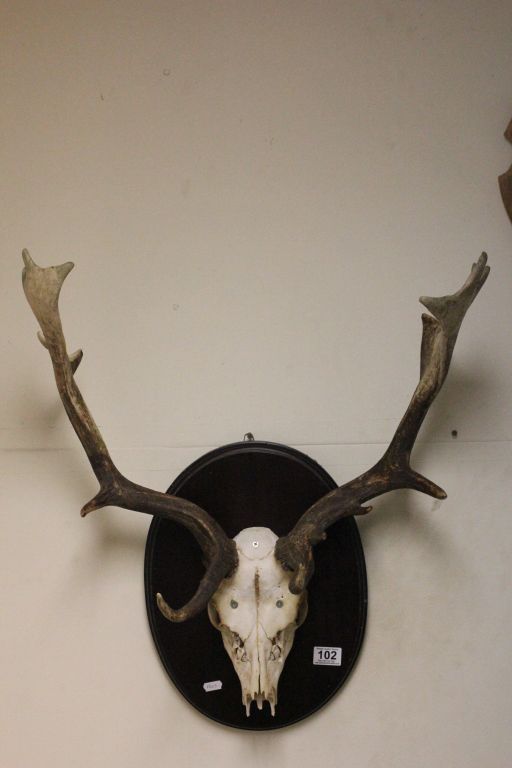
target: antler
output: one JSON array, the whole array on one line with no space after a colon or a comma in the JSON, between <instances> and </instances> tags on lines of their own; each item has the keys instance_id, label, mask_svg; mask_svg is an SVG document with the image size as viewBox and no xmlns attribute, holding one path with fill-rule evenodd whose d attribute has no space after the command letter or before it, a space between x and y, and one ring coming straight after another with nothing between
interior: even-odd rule
<instances>
[{"instance_id":1,"label":"antler","mask_svg":"<svg viewBox=\"0 0 512 768\"><path fill-rule=\"evenodd\" d=\"M237 564L236 546L212 517L192 502L137 485L123 476L114 464L98 429L75 381L74 374L82 358L81 349L68 357L58 306L58 299L63 282L74 266L72 262L41 269L32 259L26 249L22 253L25 266L22 276L24 290L29 303L40 325L42 333L38 333L39 339L49 352L53 365L57 387L69 419L83 446L100 485L100 491L81 510L82 516L107 505L116 506L166 518L182 524L194 535L202 550L207 566L206 571L195 594L182 609L173 610L159 593L157 603L162 613L171 621L180 622L191 618L204 608L224 577L234 570Z\"/></svg>"},{"instance_id":2,"label":"antler","mask_svg":"<svg viewBox=\"0 0 512 768\"><path fill-rule=\"evenodd\" d=\"M504 205L510 219L512 222L512 164L509 169L498 177L500 189ZM504 134L505 138L512 143L512 120L511 120Z\"/></svg>"},{"instance_id":3,"label":"antler","mask_svg":"<svg viewBox=\"0 0 512 768\"><path fill-rule=\"evenodd\" d=\"M372 468L323 497L305 512L288 535L279 539L276 545L276 555L283 565L294 572L289 589L297 594L303 591L313 572L314 567L312 547L325 537L325 530L342 517L365 514L372 509L361 505L367 501L386 492L401 488L409 488L417 490L439 499L446 499L446 494L441 488L410 468L410 454L422 423L447 374L459 329L466 312L484 283L489 273L486 254L482 253L462 288L454 294L438 298L421 297L420 301L433 315L422 314L423 328L420 379L408 408L398 427L388 448L380 460Z\"/></svg>"}]
</instances>

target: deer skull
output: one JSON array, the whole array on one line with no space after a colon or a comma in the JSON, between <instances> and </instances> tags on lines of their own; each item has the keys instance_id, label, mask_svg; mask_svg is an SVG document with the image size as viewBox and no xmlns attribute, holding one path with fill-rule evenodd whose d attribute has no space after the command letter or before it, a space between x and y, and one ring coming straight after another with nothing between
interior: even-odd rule
<instances>
[{"instance_id":1,"label":"deer skull","mask_svg":"<svg viewBox=\"0 0 512 768\"><path fill-rule=\"evenodd\" d=\"M242 530L234 539L238 556L238 566L231 576L224 579L208 604L208 614L213 625L220 630L225 648L239 677L242 689L242 701L249 717L252 700L256 701L258 709L262 709L264 701L268 701L273 716L276 708L278 681L293 643L296 629L302 624L307 614L307 592L303 591L297 595L290 593L289 586L291 572L285 570L275 556L275 547L278 537L268 528L252 527Z\"/></svg>"}]
</instances>

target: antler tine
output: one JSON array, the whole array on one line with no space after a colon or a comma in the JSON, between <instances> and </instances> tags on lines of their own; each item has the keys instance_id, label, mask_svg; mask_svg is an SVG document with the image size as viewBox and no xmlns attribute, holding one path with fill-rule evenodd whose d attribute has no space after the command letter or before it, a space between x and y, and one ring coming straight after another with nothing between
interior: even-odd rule
<instances>
[{"instance_id":1,"label":"antler tine","mask_svg":"<svg viewBox=\"0 0 512 768\"><path fill-rule=\"evenodd\" d=\"M92 468L100 484L100 489L96 496L82 508L82 516L107 505L116 506L166 518L184 525L194 536L202 549L207 565L206 571L193 598L179 610L172 610L161 597L158 602L164 615L172 621L183 621L195 615L204 608L223 578L235 568L237 563L236 546L212 517L192 502L137 485L123 476L114 464L105 443L74 379L74 374L82 358L81 349L68 356L58 306L59 295L64 281L74 265L70 262L57 266L40 268L25 249L22 254L25 267L22 274L23 287L28 301L41 328L38 338L49 353L52 361L57 387L69 419L85 450ZM162 609L162 600L166 607Z\"/></svg>"},{"instance_id":2,"label":"antler tine","mask_svg":"<svg viewBox=\"0 0 512 768\"><path fill-rule=\"evenodd\" d=\"M454 294L442 297L421 297L420 301L432 314L422 315L423 329L421 352L420 379L409 405L384 455L372 468L323 497L305 512L288 535L279 539L276 545L276 554L284 566L295 572L289 585L292 592L299 593L304 589L314 570L312 547L323 538L328 527L343 517L368 513L372 508L361 506L368 500L395 489L408 488L417 490L439 499L447 498L445 491L410 467L410 455L420 428L429 408L446 378L458 333L465 314L487 278L489 271L486 254L482 253L461 289Z\"/></svg>"},{"instance_id":3,"label":"antler tine","mask_svg":"<svg viewBox=\"0 0 512 768\"><path fill-rule=\"evenodd\" d=\"M487 254L482 253L477 262L473 264L469 275L463 286L454 294L441 297L420 297L420 302L433 316L422 314L423 330L421 354L420 380L409 406L385 454L390 464L399 461L408 465L411 451L419 430L431 404L442 386L447 375L457 337L463 320L466 313L488 276L490 269L487 265Z\"/></svg>"}]
</instances>

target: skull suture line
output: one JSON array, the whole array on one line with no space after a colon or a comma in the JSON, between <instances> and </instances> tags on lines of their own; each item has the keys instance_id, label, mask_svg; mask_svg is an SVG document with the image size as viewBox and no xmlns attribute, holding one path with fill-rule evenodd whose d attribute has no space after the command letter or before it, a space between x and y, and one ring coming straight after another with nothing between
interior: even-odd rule
<instances>
[{"instance_id":1,"label":"skull suture line","mask_svg":"<svg viewBox=\"0 0 512 768\"><path fill-rule=\"evenodd\" d=\"M240 679L247 715L254 699L260 709L267 700L273 715L276 707L278 679L293 642L295 630L305 618L307 610L306 587L314 571L313 548L325 536L329 527L343 517L367 513L372 508L363 506L367 501L389 491L401 488L415 489L438 499L445 499L446 492L410 467L410 455L422 422L447 375L456 339L464 316L488 276L487 257L484 253L474 265L464 285L454 294L438 298L423 297L419 300L432 313L423 315L420 379L409 405L387 449L374 466L326 495L306 510L289 533L279 538L268 529L245 529L233 541L206 511L189 501L135 484L122 475L115 465L77 385L74 375L82 359L81 349L68 356L58 306L58 299L63 282L73 267L71 262L42 270L24 250L23 288L41 328L40 341L50 354L58 390L69 418L85 450L100 485L98 494L82 508L82 516L109 505L135 510L179 522L191 532L201 547L207 567L196 592L185 606L175 611L159 593L156 601L164 616L174 622L186 621L208 607L211 620L220 629L225 646Z\"/></svg>"}]
</instances>

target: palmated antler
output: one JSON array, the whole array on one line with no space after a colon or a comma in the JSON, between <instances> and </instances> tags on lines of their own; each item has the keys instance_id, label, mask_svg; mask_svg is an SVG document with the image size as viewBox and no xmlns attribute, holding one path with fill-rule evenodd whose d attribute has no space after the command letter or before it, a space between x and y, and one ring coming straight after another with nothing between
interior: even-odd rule
<instances>
[{"instance_id":1,"label":"palmated antler","mask_svg":"<svg viewBox=\"0 0 512 768\"><path fill-rule=\"evenodd\" d=\"M68 416L85 450L100 485L99 493L82 508L82 516L107 505L120 507L158 516L180 523L192 533L202 550L206 565L206 571L196 592L187 604L178 610L173 610L159 593L156 600L161 611L171 621L180 622L191 618L204 608L224 577L233 571L237 564L236 546L212 517L192 502L138 485L125 478L115 466L99 431L75 381L74 374L82 358L81 349L68 357L58 306L58 299L63 282L74 266L71 262L47 268L39 268L25 249L22 254L25 265L22 277L25 294L41 328L38 338L49 352L53 365L57 387Z\"/></svg>"},{"instance_id":2,"label":"palmated antler","mask_svg":"<svg viewBox=\"0 0 512 768\"><path fill-rule=\"evenodd\" d=\"M422 423L432 403L446 378L458 332L466 312L488 276L487 257L483 252L477 263L473 264L470 275L460 290L451 295L438 298L421 297L420 301L432 314L422 314L423 328L420 379L408 408L398 427L388 448L382 457L372 468L323 497L305 512L288 535L279 539L276 545L276 555L283 565L294 572L289 589L297 594L303 591L313 572L314 567L312 547L325 537L326 529L343 517L368 513L372 508L361 506L368 500L392 490L404 488L414 489L439 499L447 498L444 490L410 468L411 451Z\"/></svg>"}]
</instances>

